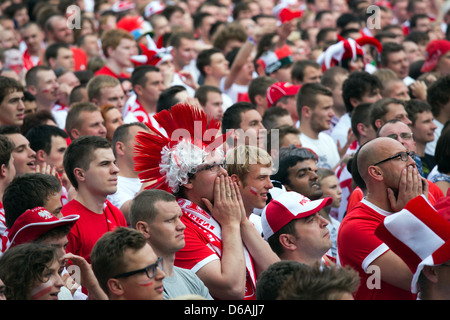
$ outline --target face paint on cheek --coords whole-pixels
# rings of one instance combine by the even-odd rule
[[[257,189],[253,187],[250,187],[250,192],[255,195],[257,195]]]
[[[153,285],[155,283],[151,280],[153,279],[146,279],[148,280],[138,282],[138,286],[139,285],[144,287]]]
[[[31,292],[31,299],[33,300],[37,300],[49,293],[51,292],[53,286],[53,282],[52,280],[48,280],[47,282],[41,284],[34,288]]]

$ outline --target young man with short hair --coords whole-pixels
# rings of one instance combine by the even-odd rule
[[[55,43],[48,46],[45,52],[45,59],[47,63],[54,71],[65,70],[74,71],[75,61],[73,57],[73,53],[68,44],[62,43]]]
[[[122,112],[125,104],[125,95],[123,89],[119,80],[111,76],[107,75],[99,75],[92,78],[87,84],[86,88],[89,101],[100,107],[107,104],[112,105],[117,108]]]
[[[67,143],[68,135],[64,130],[52,125],[40,125],[30,129],[27,133],[26,136],[30,143],[30,147],[36,152],[36,165],[42,166],[47,165],[55,168],[58,174],[64,174],[63,160],[64,154],[67,148]]]
[[[133,90],[136,95],[134,103],[130,103],[125,111],[124,123],[129,123],[138,121],[143,123],[154,122],[153,117],[157,110],[157,104],[160,96],[164,89],[166,89],[162,73],[158,67],[150,65],[144,65],[136,68],[133,72],[131,77],[131,81],[133,88]]]
[[[132,55],[137,54],[137,45],[133,35],[122,29],[112,29],[103,33],[101,39],[103,52],[106,58],[106,64],[95,73],[95,75],[108,75],[117,78],[130,78],[130,75],[127,69],[133,67],[133,64],[131,60]]]
[[[435,124],[431,106],[427,102],[414,99],[405,103],[405,108],[409,118],[412,123],[410,126],[414,136],[414,140],[416,144],[416,153],[421,159],[424,176],[426,178],[435,165],[434,155],[429,155],[425,153],[427,143],[434,141],[435,138],[434,133],[438,126]]]
[[[0,125],[12,125],[20,127],[23,124],[23,120],[25,115],[25,106],[23,101],[24,97],[24,91],[22,85],[17,81],[13,79],[8,77],[0,76]]]
[[[7,137],[9,141],[13,144],[14,148],[12,152],[14,159],[14,166],[16,171],[16,175],[20,175],[25,173],[34,172],[36,171],[36,152],[30,147],[30,143],[23,134],[21,134],[19,127],[15,126],[5,125],[0,127],[0,135]]]
[[[321,209],[331,204],[332,198],[329,197],[312,201],[301,194],[292,191],[288,191],[280,195],[271,201],[264,209],[261,216],[264,237],[269,243],[273,251],[283,260],[292,260],[312,266],[316,264],[324,266],[334,265],[336,263],[326,255],[327,251],[331,248],[332,244],[327,226],[329,222],[318,213]]]
[[[55,73],[49,66],[39,65],[29,69],[27,73],[25,78],[27,91],[28,91],[36,97],[37,110],[46,109],[44,110],[52,111],[53,108],[58,99],[59,84]]]
[[[5,137],[0,135],[0,237],[3,235],[6,229],[5,213],[3,203],[3,195],[5,190],[10,183],[13,179],[15,175],[15,168],[13,164],[14,159],[12,156],[13,144]]]
[[[120,227],[112,231],[105,233],[95,244],[92,251],[92,268],[100,286],[106,294],[110,300],[163,300],[163,285],[162,281],[165,276],[163,269],[164,262],[162,258],[157,256],[153,249],[146,241],[145,237],[139,232],[129,228]]]
[[[333,100],[331,91],[323,85],[316,83],[309,83],[302,85],[297,96],[297,112],[299,116],[300,124],[300,140],[303,146],[311,149],[318,154],[319,158],[318,166],[333,169],[339,164],[340,156],[337,146],[333,139],[323,131],[330,129],[331,120],[334,115],[333,106]]]
[[[175,196],[163,190],[151,189],[153,190],[145,190],[138,194],[132,201],[130,216],[131,227],[137,230],[145,236],[147,243],[151,245],[157,256],[164,260],[164,272],[167,274],[163,281],[164,289],[164,299],[171,299],[188,295],[197,295],[209,300],[212,299],[208,289],[193,271],[174,266],[175,256],[178,251],[185,246],[185,241],[184,232],[185,226],[181,221],[182,212],[176,200]]]
[[[200,104],[203,108],[206,113],[217,120],[221,121],[223,117],[223,102],[222,93],[218,87],[206,85],[202,85],[197,89],[194,97],[197,98]]]
[[[109,141],[102,137],[94,136],[84,136],[72,141],[65,153],[64,160],[64,169],[72,185],[77,192],[76,196],[63,207],[62,212],[64,216],[76,211],[80,218],[68,234],[69,244],[66,251],[82,256],[90,263],[90,253],[95,243],[103,234],[120,226],[128,226],[121,211],[107,200],[107,196],[117,191],[117,176],[119,169],[115,164],[115,158]]]
[[[106,128],[104,124],[104,120],[100,110],[97,106],[92,103],[86,102],[80,102],[72,105],[67,115],[66,121],[66,125],[65,129],[71,139],[75,139],[82,136],[91,135],[103,137],[106,137]]]

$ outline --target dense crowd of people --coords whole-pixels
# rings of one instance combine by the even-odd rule
[[[173,0],[62,0],[56,1],[0,0],[0,299],[17,300],[450,300],[450,90],[450,1],[436,0]]]

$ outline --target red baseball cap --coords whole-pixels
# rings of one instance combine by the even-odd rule
[[[266,240],[292,220],[308,217],[316,213],[325,207],[331,204],[333,200],[331,197],[327,197],[313,201],[299,193],[292,191],[286,191],[273,198],[263,210],[261,214],[261,221],[264,238]]]
[[[11,228],[6,230],[5,235],[9,243],[4,245],[3,251],[17,245],[34,241],[41,236],[41,235],[58,226],[65,225],[69,225],[73,226],[79,218],[79,215],[70,215],[58,218],[53,215],[43,207],[36,207],[26,211],[18,217]]]
[[[268,104],[268,107],[270,107],[274,104],[281,98],[284,96],[287,96],[296,95],[298,91],[301,87],[301,85],[294,85],[288,82],[276,82],[269,87],[267,91],[266,96]]]
[[[421,72],[428,72],[433,71],[440,57],[448,51],[450,50],[450,41],[446,40],[438,39],[440,40],[434,40],[428,43],[427,47],[426,48],[426,57],[425,62],[421,68]]]

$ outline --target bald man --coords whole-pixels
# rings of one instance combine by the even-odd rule
[[[402,145],[406,147],[408,151],[412,151],[417,152],[417,146],[413,134],[411,127],[406,124],[402,121],[397,119],[392,119],[384,124],[377,132],[377,137],[388,137],[399,141]],[[432,205],[441,197],[445,196],[444,195],[441,189],[435,184],[428,180],[429,190],[428,199]],[[420,157],[419,157],[416,152],[415,157],[416,167],[421,175],[424,176],[422,166],[422,162]]]
[[[401,210],[408,201],[422,194],[428,195],[428,182],[419,175],[414,158],[414,154],[410,151],[399,141],[386,137],[380,137],[368,142],[360,148],[356,156],[358,172],[366,184],[367,190],[366,197],[349,211],[342,221],[338,233],[338,248],[341,265],[349,265],[359,272],[361,280],[360,285],[355,295],[355,299],[376,300],[410,300],[415,298],[410,289],[412,274],[408,266],[379,239],[374,234],[374,230],[383,220],[387,216]]]

